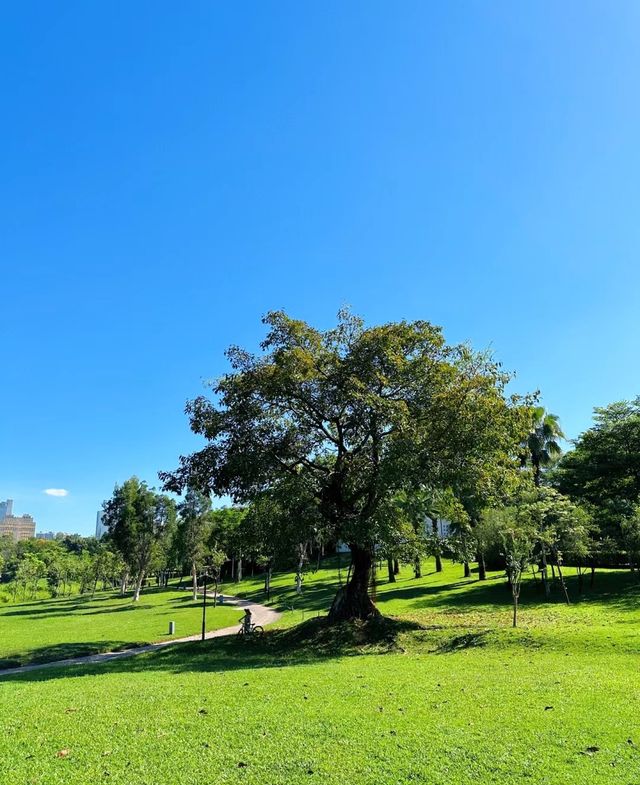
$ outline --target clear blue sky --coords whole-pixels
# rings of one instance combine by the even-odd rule
[[[231,342],[254,348],[262,335],[261,314],[278,307],[326,328],[344,303],[371,322],[423,317],[443,326],[450,341],[469,339],[478,349],[491,345],[506,367],[517,372],[517,390],[541,389],[544,405],[560,416],[569,437],[590,424],[592,406],[640,394],[639,340],[640,248],[640,6],[634,2],[326,2],[153,2],[5,3],[0,16],[1,121],[0,126],[0,361],[0,498],[14,497],[17,513],[32,512],[40,528],[91,533],[101,500],[133,472],[154,484],[158,468],[174,468],[178,454],[196,447],[183,414],[184,402],[225,369],[223,351]],[[67,489],[67,497],[46,496],[46,488]]]

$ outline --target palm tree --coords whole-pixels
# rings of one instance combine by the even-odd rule
[[[540,488],[541,482],[541,472],[542,468],[550,465],[563,452],[557,440],[566,438],[560,426],[559,419],[556,415],[546,412],[543,407],[533,407],[532,412],[532,429],[525,443],[526,454],[523,458],[523,466],[530,462],[533,468],[535,485]]]

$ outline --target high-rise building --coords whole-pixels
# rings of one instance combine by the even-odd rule
[[[0,521],[4,520],[8,516],[12,516],[13,510],[13,500],[9,499],[5,501],[0,502]]]
[[[103,515],[102,511],[98,511],[96,517],[96,522],[95,535],[96,539],[101,539],[103,535],[107,532],[107,527],[103,523]]]
[[[0,522],[0,536],[7,535],[12,536],[15,541],[29,539],[35,537],[36,524],[33,518],[29,515],[18,516],[6,515]]]

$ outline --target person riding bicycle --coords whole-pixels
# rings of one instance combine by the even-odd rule
[[[246,608],[243,616],[239,621],[241,622],[243,630],[245,634],[249,634],[251,632],[252,624],[252,613],[250,608]]]

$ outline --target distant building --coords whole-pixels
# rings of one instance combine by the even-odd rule
[[[5,501],[0,502],[0,521],[4,520],[8,516],[12,516],[13,508],[13,500],[9,499]]]
[[[437,518],[436,521],[437,527],[437,531],[438,535],[442,538],[446,538],[451,536],[452,532],[451,527],[451,523],[445,519]],[[425,523],[425,529],[429,534],[432,530],[432,525],[433,527],[432,519],[428,519]]]
[[[425,517],[424,526],[424,530],[425,534],[430,535],[433,533],[437,533],[439,537],[444,539],[452,535],[451,523],[445,519],[437,518],[436,521],[436,531],[433,530],[433,520],[429,517]],[[349,546],[340,539],[336,544],[336,553],[349,553],[350,551]]]
[[[96,522],[95,535],[96,539],[101,539],[108,531],[107,527],[103,523],[103,515],[102,511],[98,511],[96,517]]]
[[[36,534],[36,538],[39,539],[50,540],[54,540],[56,537],[56,533],[51,531],[47,532],[37,532]]]
[[[29,515],[18,516],[6,515],[0,522],[0,536],[7,535],[12,536],[16,541],[29,539],[35,537],[35,532],[36,524],[33,518]]]

